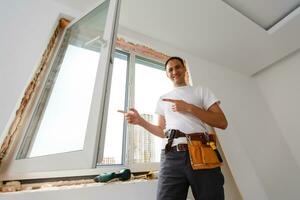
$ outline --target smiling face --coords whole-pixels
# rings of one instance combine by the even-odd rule
[[[182,86],[183,86],[187,85],[185,77],[186,73],[186,68],[180,60],[176,59],[172,59],[167,63],[166,67],[166,71],[167,75],[173,83],[175,87]]]

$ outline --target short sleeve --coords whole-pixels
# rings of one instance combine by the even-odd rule
[[[220,100],[207,88],[203,88],[202,92],[203,104],[204,107],[206,111],[207,110],[215,103],[216,103],[220,104]]]
[[[156,108],[155,111],[156,114],[164,116],[165,114],[164,115],[163,103],[162,98],[159,98],[157,102]]]

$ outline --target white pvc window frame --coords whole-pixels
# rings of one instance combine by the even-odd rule
[[[20,133],[8,155],[3,162],[0,169],[0,174],[1,180],[11,180],[24,179],[43,178],[85,175],[95,174],[99,173],[99,170],[93,169],[96,165],[98,149],[103,147],[103,145],[98,146],[98,142],[102,132],[103,127],[102,124],[105,124],[106,120],[107,109],[105,107],[105,98],[107,91],[107,83],[109,84],[110,80],[109,69],[112,65],[113,59],[114,42],[116,38],[120,8],[120,0],[109,0],[109,6],[105,26],[103,40],[105,44],[101,46],[101,53],[96,78],[89,117],[87,131],[83,150],[37,157],[21,159],[16,159],[17,154],[24,136],[27,124],[25,124],[21,127],[23,131]],[[65,34],[68,28],[88,14],[97,7],[106,1],[101,1],[95,7],[73,22],[68,25],[64,32],[60,42],[60,46],[63,40]],[[29,117],[32,117],[33,109],[36,105],[37,101],[29,110],[31,113]]]
[[[116,171],[120,169],[127,168],[131,169],[132,172],[151,171],[159,170],[160,162],[138,163],[134,163],[134,158],[132,139],[133,125],[127,124],[125,121],[126,125],[124,131],[123,156],[122,164],[112,165],[99,165],[97,166],[100,171]],[[122,53],[128,54],[128,62],[126,90],[126,96],[127,98],[125,104],[125,110],[127,110],[131,107],[135,107],[135,93],[134,95],[135,87],[135,75],[136,61],[137,57],[140,59],[144,59],[154,63],[161,63],[153,58],[149,58],[146,56],[137,54],[132,51],[127,51],[120,49],[117,50]],[[98,162],[101,162],[103,153],[103,148],[99,151]],[[105,141],[102,137],[100,141],[100,146],[104,148],[104,141]],[[111,75],[112,68],[111,67],[110,74]],[[161,68],[163,70],[163,63]],[[109,96],[107,94],[107,99]],[[108,108],[108,105],[105,107]],[[102,131],[105,132],[105,130]],[[110,82],[109,85],[110,87]]]
[[[105,172],[117,171],[124,168],[130,168],[132,172],[141,171],[153,171],[159,169],[159,162],[145,163],[133,163],[133,149],[130,143],[132,141],[130,132],[134,130],[132,125],[127,125],[124,131],[123,154],[123,160],[121,165],[102,165],[96,166],[98,162],[102,160],[104,150],[105,132],[108,108],[109,95],[110,89],[113,63],[114,55],[113,57],[114,43],[116,37],[120,7],[120,0],[110,0],[110,2],[103,40],[106,44],[102,45],[100,61],[98,67],[97,76],[93,95],[91,112],[89,116],[89,127],[86,137],[83,151],[70,152],[16,160],[16,157],[25,133],[26,128],[24,128],[23,136],[17,139],[13,149],[8,158],[3,164],[0,169],[0,174],[1,180],[16,180],[27,179],[50,178],[95,175]],[[141,57],[156,62],[160,62],[142,55],[139,55],[132,51],[125,51],[120,49],[118,50],[125,53],[129,56],[127,84],[126,88],[127,98],[126,103],[127,109],[134,106],[135,74],[136,56]],[[94,8],[77,20],[69,24],[61,38],[61,44],[66,30],[82,18],[91,12]],[[32,118],[33,108],[38,105],[36,101],[31,109],[32,111],[31,116]],[[101,1],[96,7],[102,4],[105,1]]]
[[[133,136],[132,131],[133,133],[133,125],[127,125],[127,132],[126,130],[127,136],[126,148],[125,153],[126,151],[125,164],[133,171],[154,171],[159,169],[160,162],[138,163],[134,163],[134,158],[133,160],[134,154],[132,141],[134,140],[131,137]],[[149,62],[153,62],[160,63],[162,62],[156,60],[152,58],[148,58],[147,56],[137,54],[133,51],[129,51],[130,57],[129,67],[128,72],[129,76],[128,89],[128,108],[133,107],[135,107],[135,93],[134,95],[135,87],[135,76],[136,60],[137,58],[142,59],[148,60]],[[162,63],[162,68],[163,68],[163,64]]]

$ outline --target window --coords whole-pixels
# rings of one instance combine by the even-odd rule
[[[112,71],[112,75],[109,99],[107,119],[105,134],[105,138],[101,137],[101,142],[104,142],[103,157],[101,152],[99,151],[98,166],[105,165],[124,164],[123,160],[124,160],[125,139],[126,126],[123,115],[122,115],[116,111],[120,109],[125,109],[127,101],[127,91],[126,93],[127,87],[128,75],[127,75],[129,60],[129,55],[123,52],[117,51],[114,58],[114,63]]]
[[[172,89],[171,82],[166,77],[163,64],[152,60],[137,56],[133,53],[127,53],[119,51],[115,54],[110,90],[108,108],[108,114],[105,132],[105,139],[99,142],[104,142],[103,149],[103,153],[99,152],[98,161],[98,167],[105,165],[123,164],[131,166],[135,164],[157,163],[160,161],[161,143],[161,139],[151,134],[142,127],[129,125],[124,120],[124,116],[116,111],[119,110],[127,110],[131,107],[135,107],[139,112],[142,117],[152,123],[157,123],[157,115],[154,113],[157,101],[161,95]]]
[[[108,79],[110,73],[112,52],[118,18],[120,4],[118,0],[106,0],[101,2],[98,6],[76,21],[70,24],[65,30],[57,52],[46,78],[38,95],[38,99],[33,107],[31,120],[25,123],[21,129],[25,131],[19,134],[24,136],[16,141],[12,150],[5,161],[1,166],[0,173],[3,180],[7,180],[29,178],[41,178],[47,176],[63,176],[67,174],[59,175],[56,171],[90,169],[96,165],[96,158],[98,150],[99,138],[102,138],[101,122],[105,122],[105,107],[106,103],[104,97],[106,96]]]
[[[94,51],[69,44],[66,51],[64,60],[61,65],[59,71],[55,80],[49,78],[49,83],[46,83],[44,97],[38,106],[42,109],[37,110],[36,117],[38,121],[35,120],[31,125],[35,127],[29,127],[28,131],[35,131],[35,137],[31,139],[31,146],[26,146],[27,150],[26,154],[21,155],[17,158],[28,158],[47,155],[81,150],[83,149],[88,118],[96,75],[97,65],[99,58],[99,53]],[[23,146],[23,153],[25,149]]]
[[[136,58],[135,66],[134,103],[135,108],[137,109],[143,118],[150,122],[157,124],[158,119],[156,114],[154,113],[157,102],[160,96],[171,90],[172,86],[170,81],[167,79],[166,74],[164,70],[164,66],[162,64],[140,57]],[[151,134],[143,128],[135,126],[133,132],[134,162],[136,163],[159,162],[160,158],[161,146],[161,139]]]
[[[109,1],[105,1],[102,5],[97,8],[67,29],[59,52],[56,57],[56,61],[51,70],[42,92],[39,102],[26,133],[26,137],[17,158],[20,159],[49,155],[75,151],[80,151],[84,149],[84,143],[88,127],[88,120],[91,108],[93,110],[92,102],[94,86],[95,87],[97,70],[101,52],[101,44],[94,41],[94,39],[102,35],[103,36]],[[96,21],[101,25],[96,27],[94,24]]]
[[[118,8],[118,0],[106,1],[66,29],[58,51],[32,114],[31,120],[24,128],[24,137],[21,142],[12,165],[8,167],[9,171],[4,172],[6,179],[17,179],[19,175],[46,172],[41,175],[35,175],[35,177],[45,176],[50,171],[95,169],[94,173],[99,174],[99,170],[115,167],[130,167],[133,171],[157,169],[160,158],[161,144],[161,139],[149,133],[144,129],[136,126],[128,125],[123,116],[117,110],[127,110],[131,107],[135,107],[143,118],[153,123],[157,123],[157,117],[154,113],[159,96],[171,90],[171,83],[166,77],[163,64],[138,55],[133,52],[119,49],[112,55],[113,30],[116,23],[116,15]],[[59,176],[56,172],[54,176]]]

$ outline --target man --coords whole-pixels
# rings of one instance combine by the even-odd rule
[[[196,200],[220,200],[224,199],[224,189],[223,191],[224,177],[219,167],[211,169],[193,170],[191,166],[190,161],[185,134],[191,134],[205,132],[205,123],[213,127],[224,129],[227,127],[227,121],[223,112],[219,106],[219,100],[206,88],[189,86],[186,80],[187,69],[183,60],[179,57],[171,57],[166,61],[165,65],[167,77],[173,82],[174,90],[162,96],[157,103],[156,113],[158,114],[158,125],[151,124],[145,120],[139,115],[138,111],[132,108],[125,115],[128,123],[141,126],[153,134],[157,136],[165,139],[166,146],[162,151],[161,167],[159,176],[158,185],[157,200],[185,200],[187,196],[188,187],[191,186],[193,194]],[[170,135],[171,131],[175,133],[172,137]]]

